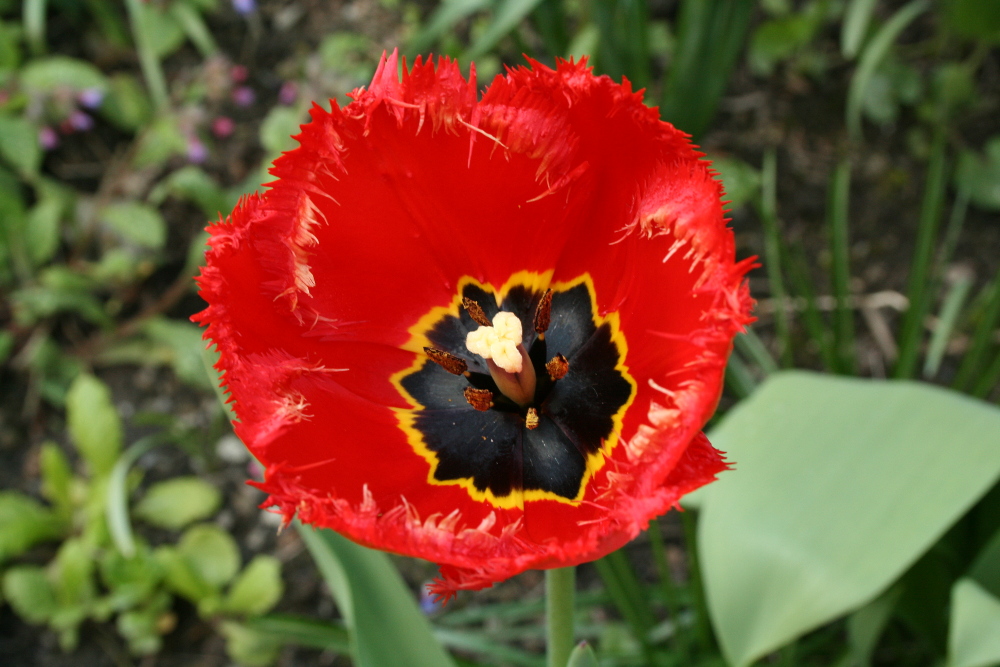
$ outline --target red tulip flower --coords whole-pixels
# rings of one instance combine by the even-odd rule
[[[220,351],[218,366],[235,406],[237,434],[265,467],[266,504],[315,526],[329,527],[364,545],[434,561],[442,567],[437,593],[481,588],[531,568],[561,567],[596,559],[625,544],[686,493],[712,480],[727,464],[699,431],[717,405],[732,339],[750,319],[751,302],[744,277],[750,263],[734,261],[734,237],[723,216],[720,185],[685,135],[660,119],[629,86],[592,73],[583,62],[515,69],[497,77],[479,100],[474,73],[466,80],[453,60],[417,61],[398,78],[396,54],[382,60],[369,89],[358,89],[347,107],[315,108],[294,149],[275,162],[269,191],[242,199],[229,218],[209,227],[211,249],[199,283],[208,308],[196,316]]]

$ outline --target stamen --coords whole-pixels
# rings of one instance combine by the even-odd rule
[[[569,367],[568,361],[562,354],[558,354],[546,364],[546,369],[552,381],[557,381],[563,378],[568,373]]]
[[[468,368],[467,363],[461,358],[439,349],[424,346],[424,350],[430,360],[438,364],[448,372],[454,375],[462,375],[467,372]]]
[[[539,416],[536,409],[532,407],[528,409],[525,420],[525,424],[527,429],[532,430],[537,429],[539,425]]]
[[[464,307],[474,321],[482,326],[491,326],[491,323],[480,305],[476,301],[464,296],[462,302]]]
[[[551,305],[553,293],[553,289],[547,289],[538,303],[534,316],[533,323],[534,330],[542,337],[549,327],[551,319]]]
[[[478,389],[470,386],[465,388],[464,395],[468,403],[477,411],[488,411],[493,405],[493,394],[487,389]]]

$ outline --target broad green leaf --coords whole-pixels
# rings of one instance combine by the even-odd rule
[[[181,26],[171,13],[160,7],[149,3],[143,3],[139,5],[141,9],[140,20],[144,23],[145,33],[148,37],[150,42],[149,46],[158,58],[163,58],[173,53],[184,43],[185,35]]]
[[[433,637],[429,622],[419,610],[413,596],[386,554],[362,547],[329,530],[315,531],[308,527],[300,527],[299,531],[332,592],[342,615],[352,632],[352,651],[357,667],[454,667],[454,662]]]
[[[951,618],[949,632],[949,667],[993,667],[1000,664],[1000,599],[982,588],[972,579],[964,578],[955,583],[952,593]]]
[[[64,541],[51,566],[51,572],[56,598],[61,611],[74,610],[68,616],[75,617],[78,613],[77,608],[90,606],[97,594],[94,573],[95,568],[94,551],[82,538],[74,538]]]
[[[201,524],[189,528],[182,536],[177,546],[178,553],[185,559],[202,580],[218,590],[230,582],[239,570],[240,560],[238,548],[233,538],[219,527],[211,524]]]
[[[166,573],[163,567],[153,556],[148,546],[142,544],[130,558],[113,549],[106,550],[100,560],[100,572],[103,583],[110,592],[107,603],[111,610],[119,611],[133,608],[152,599]]]
[[[199,606],[205,601],[217,596],[217,591],[214,587],[204,580],[177,548],[172,546],[160,546],[154,552],[154,558],[165,574],[165,582],[170,590]]]
[[[708,604],[724,654],[733,665],[744,666],[813,628],[859,607],[881,593],[929,548],[1000,477],[1000,409],[949,391],[913,382],[877,382],[796,372],[774,374],[748,399],[736,406],[708,437],[735,462],[735,470],[724,473],[703,497],[699,536]]]
[[[136,202],[123,202],[105,206],[101,211],[100,216],[112,229],[125,239],[145,248],[158,249],[162,247],[166,240],[167,232],[166,223],[159,211],[148,205]]]
[[[95,475],[102,475],[110,472],[116,461],[122,447],[122,426],[108,389],[102,382],[92,375],[81,373],[73,382],[66,397],[68,429],[74,444]]]
[[[0,156],[23,174],[30,175],[38,173],[42,158],[42,153],[38,138],[38,128],[25,118],[8,116],[0,116]]]
[[[273,557],[265,555],[257,555],[244,569],[233,583],[224,602],[224,608],[228,613],[243,616],[258,616],[268,612],[279,600],[283,592],[280,561]]]
[[[967,575],[987,591],[1000,598],[1000,530],[998,530],[981,550],[969,568]]]
[[[173,530],[178,530],[194,522],[208,518],[217,511],[221,502],[221,493],[213,486],[196,476],[174,478],[152,485],[134,509],[134,515],[157,527]]]
[[[157,118],[145,126],[138,140],[135,159],[135,165],[139,168],[161,164],[171,157],[184,154],[188,145],[184,135],[180,130],[177,119],[171,116],[164,115]]]
[[[107,80],[97,67],[86,61],[64,56],[53,56],[33,60],[21,70],[21,82],[27,89],[45,93],[54,92],[61,88],[68,88],[73,90],[96,89],[103,91],[107,90]]]
[[[68,527],[62,519],[30,497],[11,491],[0,491],[0,563],[11,557],[19,555],[38,542],[60,537]]]
[[[52,503],[59,514],[66,517],[70,516],[72,509],[71,487],[73,480],[72,470],[64,452],[55,442],[47,442],[42,445],[39,458],[39,462],[41,474],[41,491],[44,497]]]
[[[29,623],[40,624],[47,622],[56,611],[57,604],[52,584],[41,567],[25,565],[10,568],[3,576],[3,594],[6,602],[10,604],[16,613]]]

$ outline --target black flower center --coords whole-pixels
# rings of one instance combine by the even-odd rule
[[[523,506],[523,500],[549,499],[574,502],[582,499],[588,482],[617,441],[624,413],[635,395],[635,385],[624,363],[627,348],[615,313],[599,316],[589,275],[542,290],[535,286],[548,282],[536,274],[519,273],[498,291],[465,277],[450,308],[436,308],[414,328],[412,345],[422,347],[427,355],[392,380],[413,408],[398,411],[400,423],[414,449],[431,463],[430,483],[463,485],[476,500],[485,500],[499,507]],[[527,356],[520,377],[531,373],[535,385],[528,395],[510,389],[502,371],[491,361],[469,351],[466,342],[469,333],[492,321],[503,311],[518,317],[524,334],[520,344]]]

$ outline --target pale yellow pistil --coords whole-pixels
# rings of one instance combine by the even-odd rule
[[[491,375],[502,393],[522,407],[533,402],[536,384],[535,373],[529,357],[522,344],[522,326],[518,317],[512,313],[500,312],[493,318],[492,326],[481,326],[467,335],[466,344],[469,351],[484,358],[490,370]]]

